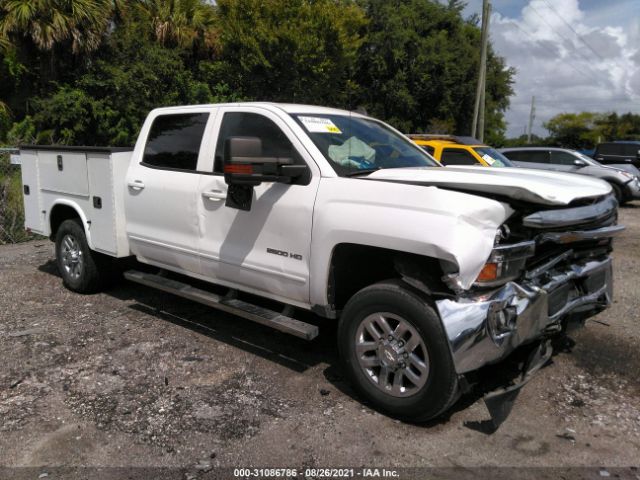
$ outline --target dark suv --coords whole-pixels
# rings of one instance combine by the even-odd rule
[[[616,141],[612,142],[601,143],[596,146],[594,157],[600,163],[621,168],[620,166],[631,164],[640,169],[640,141]]]

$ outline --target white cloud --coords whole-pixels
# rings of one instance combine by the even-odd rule
[[[502,15],[499,10],[494,11],[491,20],[491,39],[494,50],[506,58],[507,64],[516,68],[514,95],[511,99],[511,106],[506,116],[509,123],[508,135],[521,135],[527,123],[532,94],[536,96],[536,118],[533,131],[539,134],[547,134],[541,125],[554,115],[564,112],[595,111],[640,112],[640,22],[637,15],[625,26],[598,23],[595,12],[582,10],[577,0],[530,0],[523,7],[517,19]],[[609,21],[613,16],[601,3],[596,13]],[[620,7],[613,2],[609,8],[615,10]],[[626,1],[621,5],[634,10]]]

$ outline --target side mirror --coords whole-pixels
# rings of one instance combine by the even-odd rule
[[[282,157],[268,157],[263,155],[262,140],[257,137],[229,137],[225,142],[223,169],[225,181],[228,185],[241,185],[251,187],[259,185],[263,182],[272,182],[291,183],[293,179],[305,175],[309,168],[305,165],[294,165],[294,158]]]
[[[639,159],[640,159],[640,150],[638,150],[636,154],[636,158]]]
[[[580,168],[588,166],[587,165],[587,164],[584,160],[580,159],[575,159],[573,163],[576,167]]]

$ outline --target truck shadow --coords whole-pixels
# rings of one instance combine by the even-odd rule
[[[108,289],[102,293],[127,304],[128,310],[179,326],[276,363],[299,373],[323,363],[337,364],[337,352],[335,340],[335,321],[327,320],[306,312],[296,312],[296,318],[318,326],[321,333],[312,341],[306,341],[253,322],[201,304],[120,278]],[[54,260],[50,260],[37,269],[54,276],[60,277]],[[158,271],[141,265],[135,264],[137,270]],[[191,284],[206,288],[205,284],[190,280]]]
[[[303,373],[311,368],[320,367],[325,380],[344,395],[370,408],[376,409],[356,393],[344,376],[339,360],[336,345],[337,322],[319,317],[309,312],[298,310],[294,318],[319,326],[320,333],[313,341],[307,341],[291,336],[222,311],[122,279],[103,293],[126,304],[129,310],[148,317],[173,324],[277,364],[297,373]],[[448,423],[456,413],[465,410],[494,388],[504,385],[518,374],[518,358],[508,363],[504,362],[497,366],[487,367],[475,373],[470,384],[451,408],[446,412],[433,420],[410,424],[422,428],[432,428]],[[490,420],[465,422],[466,427],[490,435],[496,430]],[[37,268],[42,272],[59,277],[56,264],[52,259]],[[137,269],[149,269],[144,266],[136,265]],[[201,282],[198,287],[206,288]],[[199,283],[189,280],[193,284]]]

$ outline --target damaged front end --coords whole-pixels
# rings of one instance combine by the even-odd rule
[[[612,263],[611,258],[612,238],[625,229],[617,223],[617,203],[611,194],[588,204],[523,213],[513,218],[501,230],[492,254],[471,289],[462,291],[451,274],[443,280],[456,292],[455,298],[445,298],[436,302],[449,342],[457,373],[463,374],[502,360],[520,346],[537,342],[546,344],[545,340],[566,328],[569,322],[581,322],[609,306],[612,300]],[[496,412],[505,410],[496,406],[496,395],[489,397]],[[505,391],[512,397],[514,388]],[[523,378],[531,378],[524,371]]]

